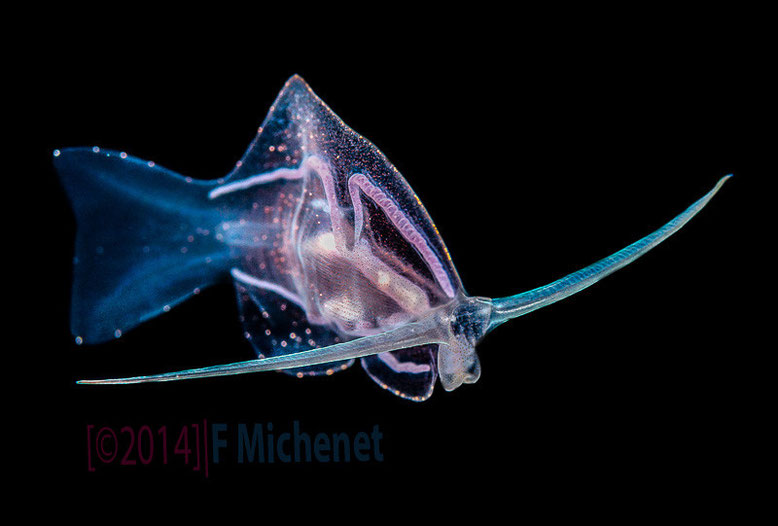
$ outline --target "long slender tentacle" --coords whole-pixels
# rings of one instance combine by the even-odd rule
[[[394,350],[440,342],[439,328],[433,316],[383,333],[325,347],[297,353],[273,357],[153,375],[111,379],[79,380],[78,384],[130,384],[150,382],[160,382],[219,376],[242,374],[307,366],[366,356]]]
[[[676,232],[704,207],[722,186],[726,180],[730,178],[731,174],[720,179],[713,189],[682,213],[658,230],[608,257],[601,260],[594,264],[547,285],[517,295],[492,300],[492,312],[487,332],[508,320],[528,313],[561,300],[590,286],[606,276],[627,265],[653,248]]]

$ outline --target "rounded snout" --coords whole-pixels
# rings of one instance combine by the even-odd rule
[[[463,338],[459,338],[448,344],[439,344],[438,351],[438,369],[441,383],[446,391],[451,391],[466,383],[471,384],[476,382],[480,378],[481,370],[480,363],[474,346]]]

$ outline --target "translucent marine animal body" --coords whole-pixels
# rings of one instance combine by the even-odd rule
[[[419,401],[429,398],[438,377],[446,391],[477,381],[481,373],[475,346],[488,332],[506,321],[568,297],[631,262],[673,234],[706,205],[727,177],[687,210],[655,232],[607,258],[544,287],[502,299],[467,296],[443,242],[422,204],[400,174],[376,147],[345,125],[312,91],[300,77],[294,75],[279,94],[254,141],[229,176],[215,181],[192,180],[126,154],[94,147],[56,150],[54,162],[74,208],[78,225],[70,326],[78,343],[97,343],[112,339],[225,277],[233,279],[246,335],[258,355],[256,360],[140,377],[80,381],[86,384],[121,384],[186,379],[279,370],[300,376],[332,373],[348,368],[357,358],[373,380],[398,396]]]

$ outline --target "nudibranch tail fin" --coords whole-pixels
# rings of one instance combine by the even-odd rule
[[[213,209],[208,200],[208,192],[217,183],[185,177],[157,165],[121,152],[95,147],[89,148],[69,148],[53,151],[53,162],[72,205],[77,225],[74,262],[71,313],[71,329],[78,343],[98,343],[110,340],[143,322],[163,312],[225,276],[229,269],[230,254],[225,245],[208,233],[219,221],[231,219]]]
[[[610,256],[550,284],[516,295],[492,300],[492,311],[487,331],[490,331],[510,319],[523,315],[561,300],[586,288],[603,278],[637,259],[679,230],[706,205],[732,175],[721,177],[713,189],[672,220],[656,231]]]
[[[320,348],[302,352],[266,358],[153,375],[111,379],[79,380],[78,384],[131,384],[151,382],[160,382],[251,373],[296,368],[362,357],[405,348],[442,342],[437,318],[431,317],[417,322],[408,324],[386,332]]]

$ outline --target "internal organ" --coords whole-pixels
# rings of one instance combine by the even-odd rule
[[[296,302],[303,308],[310,323],[330,326],[345,336],[364,336],[381,332],[417,319],[432,308],[453,299],[454,290],[441,262],[423,235],[397,204],[364,174],[351,174],[340,188],[343,195],[340,200],[329,165],[317,156],[310,156],[296,169],[283,169],[256,177],[257,185],[279,180],[302,180],[293,213],[288,206],[282,212],[282,246],[272,249],[272,257],[250,256],[250,260],[262,259],[277,267],[258,269],[254,264],[232,273],[236,278],[276,292],[283,291],[283,296]],[[250,185],[243,182],[235,190],[247,190]],[[223,187],[219,195],[231,192]],[[252,222],[258,228],[264,228],[262,223]],[[392,235],[387,235],[386,228],[392,229]]]

